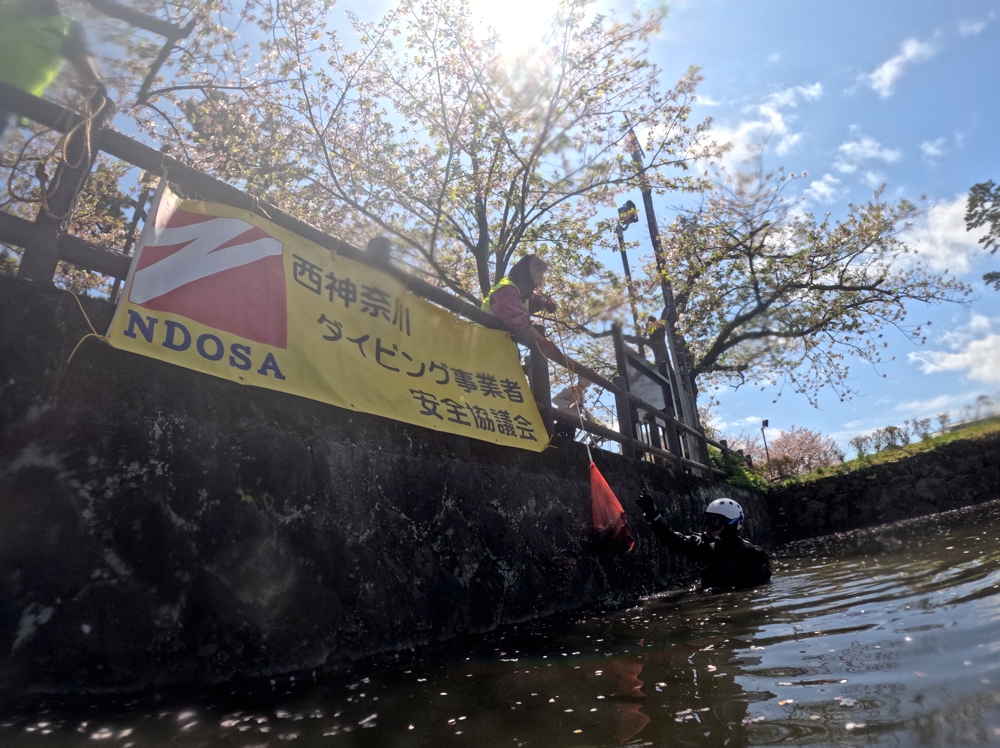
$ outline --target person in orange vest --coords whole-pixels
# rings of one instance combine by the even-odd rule
[[[565,357],[556,345],[542,335],[532,324],[531,315],[541,311],[556,312],[557,306],[551,298],[538,291],[548,267],[546,262],[539,255],[531,254],[520,259],[511,269],[508,275],[496,284],[486,296],[481,306],[482,310],[497,318],[518,342],[536,345],[546,357],[566,367]]]
[[[83,28],[80,23],[63,14],[58,0],[0,0],[0,80],[36,96],[41,96],[59,74],[64,60],[69,60],[87,88],[102,88],[101,80],[89,53]],[[16,115],[12,107],[0,98],[0,145],[16,122]]]

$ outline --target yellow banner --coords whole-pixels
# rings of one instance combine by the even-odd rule
[[[114,347],[240,383],[286,392],[349,409],[508,446],[541,452],[549,438],[524,377],[515,345],[506,333],[473,325],[411,293],[392,276],[318,246],[252,213],[223,205],[182,200],[164,189],[149,213],[154,216],[143,231],[108,337]]]

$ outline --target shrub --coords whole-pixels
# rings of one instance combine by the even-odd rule
[[[768,483],[761,475],[746,465],[744,459],[734,452],[730,451],[727,459],[720,450],[709,447],[710,460],[713,466],[725,472],[724,481],[730,485],[758,492],[766,492],[768,488]]]

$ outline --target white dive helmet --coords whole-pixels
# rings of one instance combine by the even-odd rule
[[[705,515],[712,514],[719,515],[725,519],[725,524],[729,526],[735,526],[737,533],[741,530],[744,517],[740,504],[733,500],[728,498],[720,498],[711,502],[705,510]]]

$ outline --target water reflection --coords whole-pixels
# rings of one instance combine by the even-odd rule
[[[0,744],[16,746],[106,745],[249,746],[319,745],[328,746],[547,746],[578,748],[585,746],[914,745],[941,746],[1000,744],[1000,543],[1000,507],[990,506],[945,517],[796,545],[779,557],[774,582],[767,587],[712,596],[683,592],[655,596],[630,610],[524,626],[438,652],[410,654],[343,673],[318,673],[193,692],[164,692],[130,699],[88,698],[39,700],[0,709]]]

